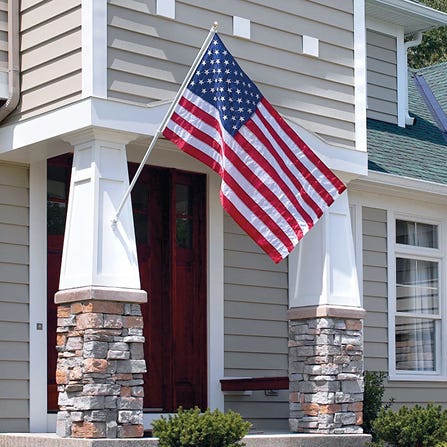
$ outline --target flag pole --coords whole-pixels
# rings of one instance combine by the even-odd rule
[[[116,225],[123,207],[131,192],[147,160],[155,145],[172,115],[176,106],[184,92],[196,69],[198,64],[203,56],[216,31],[218,26],[218,22],[214,22],[194,61],[193,62],[183,81],[166,114],[160,123],[158,128],[133,178],[120,203],[113,220],[112,221],[112,225]]]

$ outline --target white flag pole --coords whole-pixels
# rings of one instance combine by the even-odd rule
[[[161,122],[139,166],[132,180],[121,201],[114,218],[112,221],[112,225],[116,225],[123,207],[131,192],[144,166],[158,139],[161,135],[164,129],[172,115],[177,104],[183,94],[186,87],[193,75],[199,63],[210,43],[218,27],[218,23],[215,21],[209,32],[189,70],[169,108],[165,116]]]

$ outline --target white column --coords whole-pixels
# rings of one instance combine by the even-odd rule
[[[116,226],[111,224],[116,210],[129,184],[126,154],[126,145],[130,137],[114,132],[89,130],[77,134],[67,140],[74,146],[74,155],[61,272],[59,289],[63,290],[84,287],[140,289],[140,284],[131,204],[130,199],[126,202]]]
[[[361,301],[359,292],[354,248],[347,193],[345,192],[335,202],[315,226],[303,239],[289,257],[289,308],[312,307],[348,307],[361,308]]]

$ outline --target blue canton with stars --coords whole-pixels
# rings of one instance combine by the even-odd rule
[[[232,136],[248,121],[256,109],[258,102],[262,99],[262,94],[256,86],[243,71],[226,48],[216,33],[187,88],[218,109],[222,125]]]

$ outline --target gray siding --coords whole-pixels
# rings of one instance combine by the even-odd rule
[[[38,0],[22,0],[21,6],[21,100],[18,109],[7,119],[11,121],[26,118],[49,111],[75,101],[81,97],[81,0],[50,0],[46,1]]]
[[[288,365],[287,346],[288,342],[287,323],[287,262],[276,265],[268,258],[234,222],[230,217],[225,215],[225,280],[225,377],[267,377],[288,375]],[[252,395],[229,394],[225,396],[225,407],[239,412],[253,423],[257,430],[287,430],[288,408],[288,392],[282,389],[277,396],[266,396],[264,391],[254,391]]]
[[[391,123],[397,124],[397,61],[396,38],[392,36],[386,35],[375,31],[367,30],[367,108],[367,117]]]
[[[29,359],[28,258],[28,171],[26,167],[4,164],[0,162],[0,431],[16,431],[20,432],[29,430]]]
[[[207,0],[176,1],[176,17],[175,21],[155,15],[155,0],[143,3],[126,0],[110,0],[108,7],[108,97],[143,104],[153,101],[173,98],[207,33],[207,29],[216,19],[219,23],[219,31],[230,50],[268,99],[283,114],[297,119],[299,123],[330,141],[354,148],[354,84],[353,61],[353,15],[351,2],[336,2],[332,0],[280,2],[276,3],[266,0],[251,1],[233,0],[211,3]],[[232,38],[232,19],[234,13],[251,20],[251,40]],[[320,58],[313,58],[302,55],[302,34],[320,38]]]
[[[8,53],[7,48],[8,38],[7,34],[8,28],[8,21],[7,4],[8,6],[7,0],[0,0],[0,73],[3,73],[7,72],[8,62]]]
[[[387,329],[388,327],[387,316],[387,229],[386,225],[387,217],[386,211],[382,210],[364,207],[362,223],[363,233],[363,301],[366,312],[366,317],[364,323],[365,355],[365,369],[369,371],[388,371]]]

